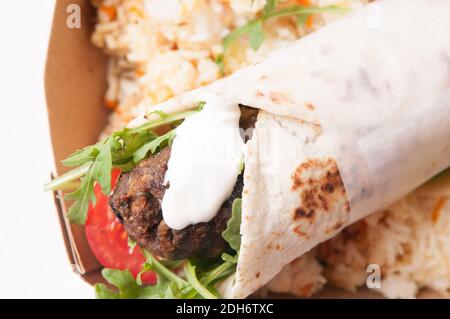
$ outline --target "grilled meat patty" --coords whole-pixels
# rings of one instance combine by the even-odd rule
[[[167,147],[160,152],[139,163],[132,171],[122,174],[110,199],[110,206],[115,214],[123,224],[130,238],[140,246],[163,258],[174,260],[197,256],[202,257],[215,257],[226,251],[231,249],[222,237],[222,232],[226,229],[227,223],[231,216],[232,204],[234,200],[242,195],[243,185],[242,173],[238,178],[236,184],[230,196],[222,205],[216,216],[210,222],[191,225],[181,230],[172,229],[164,222],[160,204],[168,185],[165,185],[164,180],[171,149]],[[258,110],[250,107],[240,105],[241,109],[240,127],[246,130],[255,126]],[[250,136],[243,137],[247,140]]]
[[[191,225],[181,230],[176,230],[169,228],[163,219],[160,203],[168,186],[164,184],[164,179],[170,154],[171,148],[167,147],[160,152],[139,163],[132,171],[122,174],[110,199],[110,206],[115,214],[123,224],[130,238],[140,246],[163,258],[174,260],[195,256],[214,257],[229,249],[228,245],[222,237],[221,233],[226,229],[227,223],[231,216],[232,204],[235,198],[241,197],[243,186],[243,179],[240,175],[231,196],[224,202],[216,216],[210,222]]]

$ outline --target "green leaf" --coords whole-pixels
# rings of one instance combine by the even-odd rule
[[[195,269],[196,267],[192,265],[193,264],[189,261],[188,261],[185,267],[185,271],[186,277],[188,281],[191,285],[200,295],[206,299],[216,299],[219,297],[218,296],[214,294],[198,280]]]
[[[232,208],[232,215],[230,219],[227,224],[227,228],[222,232],[222,236],[229,244],[231,248],[237,252],[239,252],[241,241],[240,227],[241,225],[242,201],[240,198],[236,198],[233,203]]]
[[[155,152],[170,144],[175,136],[175,131],[172,131],[162,136],[158,136],[151,130],[162,125],[177,123],[187,117],[196,113],[203,106],[201,101],[198,108],[194,110],[168,115],[160,111],[154,111],[160,115],[158,119],[152,120],[132,129],[126,128],[120,131],[115,132],[111,135],[100,142],[77,151],[64,161],[65,165],[73,166],[82,165],[57,178],[45,185],[45,190],[55,190],[67,188],[67,186],[72,185],[74,181],[80,180],[79,187],[64,198],[75,201],[69,209],[67,217],[74,223],[79,224],[84,224],[86,220],[86,216],[90,202],[95,203],[94,186],[95,182],[99,183],[104,194],[109,195],[111,188],[111,172],[113,167],[119,168],[125,171],[131,170],[139,160],[143,159],[149,151]]]
[[[158,281],[156,285],[142,286],[138,285],[136,281],[129,270],[116,270],[106,268],[102,270],[102,275],[108,283],[116,287],[117,292],[109,289],[103,284],[95,284],[96,298],[101,299],[157,299],[164,298],[165,295],[170,282],[169,282],[163,278],[158,278]]]
[[[160,110],[156,110],[154,111],[153,111],[147,114],[147,116],[154,114],[156,114],[160,116],[162,118],[168,118],[169,116],[170,115]]]
[[[148,267],[156,272],[161,276],[172,282],[175,282],[180,290],[188,286],[188,283],[183,279],[178,276],[172,272],[158,261],[153,255],[148,252],[144,250],[143,251],[144,255],[147,259],[147,264],[149,265]]]
[[[212,286],[217,282],[226,278],[235,272],[237,256],[233,257],[224,257],[230,261],[217,262],[205,261],[205,263],[209,263],[209,267],[204,269],[191,261],[184,261],[183,273],[179,275],[179,269],[181,261],[177,261],[172,264],[169,262],[158,261],[154,256],[143,249],[143,252],[147,259],[135,280],[129,271],[106,269],[102,270],[102,274],[109,283],[116,287],[116,291],[108,289],[105,285],[99,284],[95,286],[97,298],[108,299],[141,298],[163,298],[167,299],[176,298],[190,299],[195,298],[218,298],[219,295]],[[141,277],[146,271],[155,271],[157,278],[157,284],[144,286]],[[176,273],[166,267],[165,265],[170,265],[178,270]],[[185,277],[187,281],[181,277]]]
[[[122,298],[120,294],[113,291],[108,288],[103,284],[101,284],[97,283],[96,285],[95,283],[95,295],[97,299],[122,299]],[[127,298],[129,297],[123,297],[123,299]]]
[[[223,40],[223,45],[224,53],[222,54],[221,61],[224,61],[225,53],[231,46],[235,42],[241,37],[245,35],[249,35],[249,45],[253,50],[257,50],[261,45],[264,40],[263,26],[263,22],[274,18],[286,16],[295,16],[299,17],[299,22],[301,22],[308,16],[312,14],[327,13],[346,13],[350,11],[349,9],[336,6],[329,6],[321,7],[294,5],[276,10],[277,1],[272,1],[268,0],[263,10],[263,15],[255,19],[248,22],[244,25],[235,29],[226,36]]]
[[[244,163],[244,156],[242,156],[239,164],[239,174],[241,174],[243,172],[245,164]]]
[[[267,0],[265,6],[263,8],[263,14],[268,14],[275,10],[277,4],[277,0]]]
[[[220,73],[223,76],[225,73],[225,67],[224,54],[220,54],[216,57],[215,62],[218,65]]]
[[[85,177],[81,178],[81,184],[79,188],[74,192],[66,195],[65,198],[67,200],[76,200],[69,209],[67,216],[71,222],[81,225],[85,223],[86,219],[86,215],[90,202],[94,196],[94,181],[92,171],[92,165]]]
[[[93,173],[94,177],[99,183],[101,187],[103,194],[109,195],[111,188],[111,182],[112,160],[112,153],[111,149],[114,144],[115,140],[111,137],[106,139],[106,140],[101,146],[100,151],[93,165]]]
[[[251,48],[255,51],[258,50],[265,38],[263,29],[262,24],[262,20],[261,22],[260,20],[256,22],[248,33],[249,39],[249,44]]]
[[[123,131],[117,132],[112,135],[116,142],[113,146],[112,152],[113,158],[113,163],[116,168],[120,165],[123,166],[130,163],[135,164],[132,159],[134,153],[144,144],[158,137],[154,132],[150,131],[145,131],[133,132],[129,129],[124,129]]]
[[[297,18],[297,25],[301,27],[304,27],[305,26],[308,19],[308,15],[298,15]]]
[[[76,151],[67,158],[61,162],[63,165],[69,167],[81,166],[82,165],[92,161],[95,160],[96,156],[98,155],[98,151],[97,144],[96,144]]]
[[[148,143],[144,145],[134,153],[133,158],[134,162],[136,163],[140,161],[145,158],[148,152],[150,151],[151,155],[155,153],[157,149],[161,149],[168,145],[172,145],[171,144],[176,134],[175,128],[167,133],[163,135],[156,138]]]
[[[44,187],[44,191],[49,191],[59,189],[75,189],[75,187],[70,187],[74,184],[77,184],[77,181],[84,176],[85,176],[92,164],[92,162],[88,162],[80,166],[71,170],[48,183]]]
[[[242,36],[249,33],[248,32],[253,29],[253,25],[256,21],[252,21],[241,27],[237,28],[227,35],[223,40],[223,45],[224,51],[227,51],[236,40]]]
[[[238,255],[232,256],[226,253],[223,253],[221,256],[222,260],[224,260],[224,261],[236,264],[238,260]]]
[[[147,262],[146,261],[143,265],[143,267],[139,273],[137,274],[136,279],[136,283],[140,286],[144,285],[143,284],[142,279],[142,275],[147,272],[153,269],[151,264],[150,264]]]
[[[130,293],[136,288],[140,288],[136,286],[135,280],[130,271],[126,270],[124,271],[109,269],[102,269],[102,274],[105,279],[111,284],[118,288],[122,292],[126,293]]]
[[[171,282],[168,286],[168,287],[165,294],[164,299],[182,299],[183,297],[183,295],[176,284],[173,282]]]
[[[89,203],[91,200],[95,204],[94,185],[95,181],[98,181],[104,194],[109,195],[111,188],[111,179],[112,161],[111,148],[114,142],[113,138],[107,138],[103,142],[96,144],[99,151],[96,159],[91,165],[86,175],[82,178],[80,187],[75,191],[65,196],[65,200],[75,200],[75,201],[70,208],[67,216],[73,223],[80,224],[84,224],[86,220],[86,215],[89,207]]]
[[[199,276],[201,283],[205,285],[211,285],[227,277],[235,272],[236,268],[237,255],[234,257],[232,257],[233,261],[227,261],[214,265],[207,270],[202,272]]]
[[[203,109],[206,104],[206,102],[204,101],[200,101],[197,106],[196,109],[198,112],[202,110],[203,110]]]
[[[139,133],[141,132],[150,130],[154,128],[159,127],[166,124],[170,124],[177,121],[182,120],[188,117],[197,113],[199,111],[196,109],[188,111],[187,111],[174,114],[171,114],[167,117],[157,119],[144,123],[137,127],[128,130],[128,134],[132,134]]]

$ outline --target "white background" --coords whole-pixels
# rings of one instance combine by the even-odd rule
[[[16,0],[2,2],[0,13],[0,109],[0,162],[1,166],[0,185],[0,298],[91,298],[95,295],[93,289],[72,272],[65,250],[51,194],[42,192],[42,187],[49,177],[49,172],[54,169],[48,128],[44,90],[44,65],[54,5],[54,0]]]

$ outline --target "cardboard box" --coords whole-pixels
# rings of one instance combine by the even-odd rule
[[[48,115],[56,170],[55,175],[60,175],[69,170],[59,162],[75,150],[87,145],[95,143],[107,120],[108,111],[103,105],[103,98],[106,88],[106,56],[91,44],[90,39],[95,23],[95,10],[90,5],[88,0],[58,0],[56,4],[48,52],[45,77],[45,83]],[[68,205],[62,200],[62,195],[59,191],[55,196],[55,201],[70,262],[74,270],[90,283],[94,283],[101,279],[99,271],[101,267],[92,253],[86,240],[83,226],[70,224],[64,217]],[[67,8],[71,4],[78,4],[81,9],[81,29],[72,29],[67,26],[66,21],[68,17]]]
[[[68,171],[60,162],[75,150],[96,142],[107,121],[108,112],[103,103],[103,99],[106,88],[106,67],[107,57],[98,49],[92,45],[90,39],[95,23],[95,11],[90,5],[88,0],[58,0],[56,5],[47,59],[45,79],[47,105],[56,171],[53,175],[60,175]],[[69,259],[74,271],[91,284],[99,282],[104,282],[100,274],[101,266],[91,251],[86,239],[83,227],[71,224],[64,218],[69,204],[64,201],[61,192],[55,192],[55,203]],[[355,294],[349,293],[332,287],[328,287],[314,297],[319,298],[381,298],[375,292],[364,289]],[[70,29],[66,23],[68,15],[66,11],[69,4],[78,4],[81,9],[81,29]],[[426,291],[421,297],[437,297],[437,295]],[[287,295],[271,295],[270,297],[283,298]]]

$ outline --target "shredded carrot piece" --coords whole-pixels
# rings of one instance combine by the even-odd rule
[[[314,21],[314,17],[312,15],[308,16],[308,17],[306,21],[306,24],[305,24],[307,28],[311,28],[313,25]]]
[[[145,75],[145,71],[138,69],[136,69],[135,72],[136,76],[141,76]]]
[[[102,4],[99,9],[99,10],[107,16],[109,21],[115,20],[117,16],[117,10],[115,6],[109,6]]]
[[[307,28],[311,28],[313,26],[314,20],[313,15],[309,15],[307,19],[305,25]],[[310,6],[311,4],[310,0],[296,0],[297,3],[304,6]]]
[[[113,110],[117,108],[118,104],[117,100],[113,100],[105,99],[104,104],[105,102],[106,107]]]
[[[436,223],[438,220],[440,216],[442,209],[445,204],[447,199],[443,197],[444,198],[439,198],[432,212],[431,217],[433,222]]]
[[[303,297],[307,297],[311,296],[312,290],[314,286],[312,283],[310,283],[303,287],[298,291],[299,296]]]

